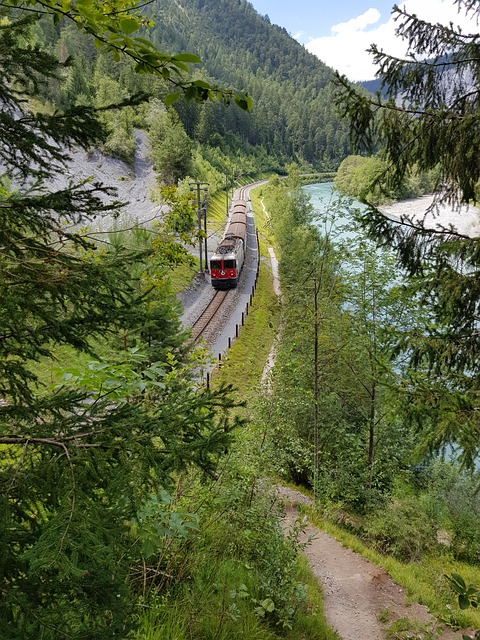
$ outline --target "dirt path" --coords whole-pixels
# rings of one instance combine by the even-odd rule
[[[385,640],[389,637],[415,639],[436,637],[440,640],[460,640],[463,633],[438,628],[434,619],[428,612],[427,608],[417,604],[407,605],[404,590],[392,581],[388,573],[381,568],[371,563],[358,554],[343,546],[335,539],[312,526],[308,526],[303,536],[303,541],[311,540],[304,552],[308,559],[313,572],[323,586],[326,619],[330,626],[337,631],[342,640]],[[286,504],[286,515],[282,524],[287,531],[299,516],[295,505],[311,503],[310,499],[299,492],[283,487],[279,487],[279,492]],[[387,636],[387,629],[396,619],[408,619],[412,631],[410,635]],[[425,625],[430,630],[434,629],[438,630],[438,636],[424,635],[419,630]]]

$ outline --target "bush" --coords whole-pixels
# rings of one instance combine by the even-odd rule
[[[449,547],[456,559],[471,563],[478,563],[480,559],[480,496],[478,492],[478,482],[471,476],[462,473],[451,463],[438,463],[433,467],[430,486],[429,490],[441,500],[445,507],[445,527],[449,535]]]
[[[367,525],[367,536],[380,552],[390,554],[402,561],[414,561],[418,560],[427,553],[432,551],[438,546],[437,539],[438,522],[433,513],[430,504],[424,499],[412,497],[405,497],[400,499],[393,499],[382,512],[376,512],[372,517]]]

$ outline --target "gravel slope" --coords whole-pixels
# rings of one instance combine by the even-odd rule
[[[426,227],[439,230],[447,230],[452,228],[462,234],[472,236],[480,235],[480,210],[476,207],[464,205],[457,210],[453,210],[450,206],[445,205],[439,206],[433,206],[434,201],[433,196],[430,195],[398,202],[389,206],[381,207],[381,211],[387,215],[397,219],[404,219],[408,221],[424,221]]]

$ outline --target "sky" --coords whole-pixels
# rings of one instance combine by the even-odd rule
[[[262,15],[268,15],[271,22],[285,28],[290,35],[297,40],[329,66],[342,72],[352,81],[369,80],[374,78],[376,70],[366,49],[373,43],[392,55],[403,56],[406,52],[404,42],[395,36],[395,25],[391,16],[391,10],[396,0],[250,0],[256,11]],[[462,27],[465,32],[478,32],[478,26],[459,12],[453,0],[397,0],[397,4],[420,18],[430,22],[453,23]]]

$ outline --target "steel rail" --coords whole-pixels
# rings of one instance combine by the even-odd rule
[[[228,289],[227,291],[216,291],[214,295],[207,306],[193,324],[191,328],[193,341],[197,341],[201,336],[212,321],[225,299],[228,293]]]

